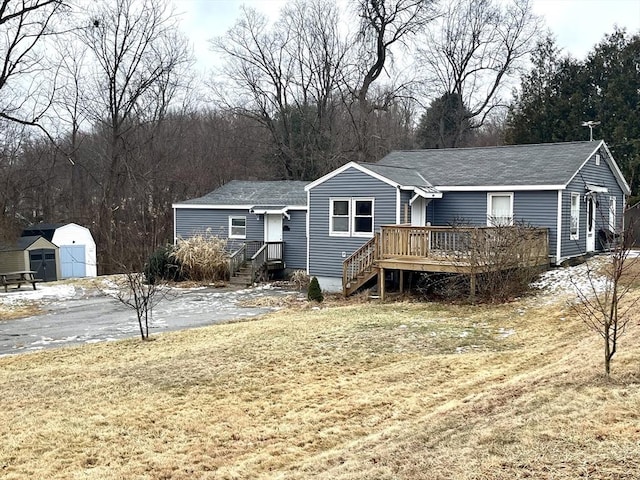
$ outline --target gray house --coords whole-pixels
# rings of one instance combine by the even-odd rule
[[[323,289],[350,292],[374,276],[383,277],[384,268],[427,269],[416,258],[432,261],[438,247],[455,240],[450,227],[466,226],[465,236],[470,229],[487,228],[521,222],[537,227],[544,232],[542,262],[556,264],[568,258],[605,249],[607,242],[622,226],[625,198],[631,192],[605,143],[600,141],[455,149],[395,151],[373,164],[351,162],[306,185],[302,182],[232,182],[203,197],[174,205],[176,239],[207,231],[240,242],[251,240],[284,242],[287,268],[305,268],[309,274],[318,277]],[[393,264],[387,261],[392,256],[401,260]],[[384,248],[396,249],[384,253]]]
[[[568,258],[605,248],[605,232],[614,232],[621,228],[626,197],[631,192],[605,143],[601,141],[434,150],[395,151],[373,164],[349,163],[307,185],[309,226],[308,251],[308,273],[318,277],[324,288],[336,289],[344,285],[346,273],[345,261],[386,225],[409,225],[416,227],[467,225],[488,227],[522,222],[547,229],[548,261],[557,264]],[[429,237],[426,244],[432,244],[434,239]]]
[[[234,180],[202,197],[174,204],[174,240],[205,234],[220,236],[228,239],[230,249],[234,250],[244,244],[270,242],[275,246],[279,244],[284,246],[283,250],[278,249],[278,254],[282,253],[282,267],[289,269],[306,269],[306,194],[303,188],[307,182],[291,181],[240,181]]]

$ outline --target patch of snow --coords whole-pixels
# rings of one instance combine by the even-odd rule
[[[608,256],[598,256],[590,259],[582,264],[570,267],[558,267],[543,273],[536,282],[532,283],[532,287],[539,289],[544,293],[556,295],[568,295],[573,296],[580,292],[587,295],[595,294],[605,291],[609,286],[609,280],[604,276],[598,273],[602,266],[606,264],[609,258]]]
[[[24,288],[18,289],[11,289],[6,293],[0,293],[0,303],[6,305],[13,305],[30,301],[46,299],[52,299],[61,300],[73,298],[77,292],[74,286],[66,284],[54,285],[49,286],[45,284],[38,284],[36,290]]]

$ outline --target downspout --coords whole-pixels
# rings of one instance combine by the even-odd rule
[[[309,232],[310,224],[310,206],[311,208],[310,199],[310,190],[307,190],[307,199],[306,222],[306,271],[307,275],[310,275],[310,236]]]
[[[556,227],[557,231],[556,248],[556,253],[555,264],[557,265],[561,262],[562,232],[562,211],[563,191],[558,189],[557,208],[557,223]]]

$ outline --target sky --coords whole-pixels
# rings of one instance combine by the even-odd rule
[[[601,40],[605,33],[611,33],[615,26],[626,27],[629,32],[640,32],[640,0],[532,0],[534,13],[544,18],[547,27],[556,36],[557,44],[567,53],[578,59],[583,59],[593,46]],[[198,69],[204,72],[209,70],[209,65],[216,63],[215,55],[210,51],[208,40],[216,36],[224,35],[227,30],[232,27],[239,15],[240,6],[244,4],[251,6],[275,19],[286,0],[174,0],[185,32],[193,43]]]

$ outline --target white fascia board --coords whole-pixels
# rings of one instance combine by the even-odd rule
[[[625,195],[631,195],[631,190],[622,173],[614,159],[606,143],[602,139],[601,144],[607,153],[607,162],[612,170],[617,179],[619,184]]]
[[[451,191],[449,192],[474,191],[490,191],[494,192],[501,191],[525,191],[562,190],[566,189],[566,185],[489,185],[485,186],[435,186],[434,188],[443,192]]]
[[[631,190],[620,170],[604,140],[600,140],[594,149],[583,162],[567,183],[567,186],[574,179],[586,164],[601,147],[603,147],[607,153],[606,161],[613,173],[620,187],[625,195],[630,195]]]
[[[250,210],[255,205],[231,205],[209,204],[174,204],[171,206],[175,209],[219,209],[242,210]],[[286,209],[289,210],[307,210],[307,206],[287,206]]]
[[[442,198],[442,192],[438,191],[439,192],[430,192],[426,191],[419,187],[412,187],[411,190],[417,195],[422,197],[423,198],[427,199]]]
[[[399,188],[399,184],[381,175],[376,173],[353,161],[346,164],[308,184],[304,187],[306,191],[308,191],[318,185],[319,185],[350,168],[353,168],[374,178],[394,187]]]

